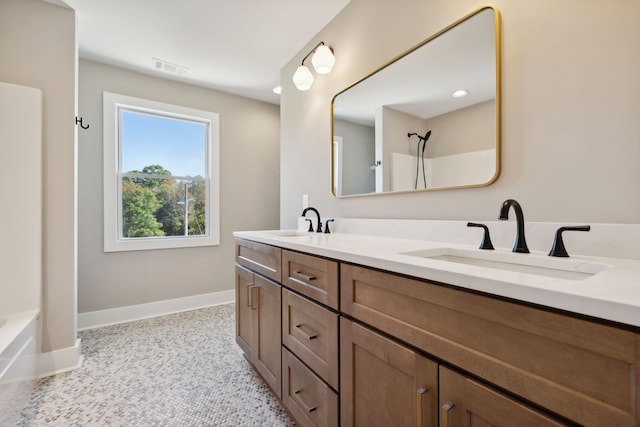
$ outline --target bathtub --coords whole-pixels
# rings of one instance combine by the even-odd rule
[[[4,315],[0,320],[0,426],[13,426],[21,410],[29,398],[37,373],[39,347],[37,338],[39,333],[39,310],[31,310],[14,314]]]
[[[21,209],[0,209],[0,224],[20,224],[20,227],[6,227],[0,242],[0,427],[13,426],[20,411],[28,401],[37,372],[42,329],[41,311],[42,303],[43,252],[42,237],[43,233],[42,148],[42,92],[37,89],[0,82],[0,144],[3,148],[0,158],[0,200],[10,200],[12,205]],[[23,179],[25,165],[29,166],[28,179]],[[20,176],[20,186],[15,183],[15,176]]]

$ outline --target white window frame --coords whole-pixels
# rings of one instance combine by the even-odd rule
[[[212,246],[220,245],[219,166],[219,115],[216,113],[107,92],[103,92],[103,136],[104,242],[104,252],[144,250]],[[119,108],[209,123],[208,147],[206,153],[208,176],[208,200],[206,208],[206,234],[197,236],[166,236],[126,238],[122,236],[121,192],[119,164],[121,154],[119,136]]]

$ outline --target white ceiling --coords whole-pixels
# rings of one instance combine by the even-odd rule
[[[330,21],[347,5],[350,0],[64,0],[77,14],[80,57],[134,70],[140,72],[178,80],[277,104],[280,98],[271,91],[280,83],[280,70]],[[185,76],[176,76],[153,69],[153,57],[189,68]]]

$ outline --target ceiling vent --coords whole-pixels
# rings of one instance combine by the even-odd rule
[[[173,74],[180,75],[184,75],[188,72],[189,68],[176,64],[172,63],[156,58],[152,58],[153,64],[154,69],[168,73]]]

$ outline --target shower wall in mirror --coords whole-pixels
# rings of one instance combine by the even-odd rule
[[[496,181],[500,171],[500,14],[494,7],[485,7],[471,13],[392,60],[387,64],[337,94],[332,100],[332,190],[335,196],[373,195],[394,192],[421,191],[484,186]]]

